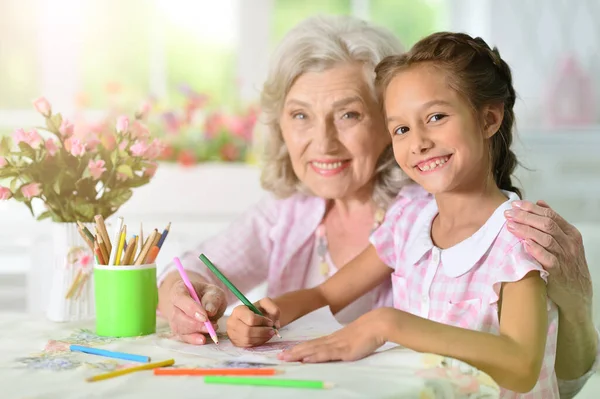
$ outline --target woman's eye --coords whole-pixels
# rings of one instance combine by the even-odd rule
[[[406,133],[410,130],[409,128],[405,126],[400,126],[402,127],[399,127],[394,130],[394,134],[397,135],[401,135]]]
[[[347,112],[342,115],[342,119],[358,119],[360,115],[356,112]]]
[[[443,114],[435,114],[430,117],[429,121],[434,122],[440,121],[441,120],[447,116]]]
[[[301,119],[306,119],[306,115],[303,113],[294,113],[292,116],[293,119],[298,119],[303,120]]]

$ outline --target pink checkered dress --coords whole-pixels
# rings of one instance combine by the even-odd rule
[[[222,285],[198,258],[199,253],[204,253],[232,282],[241,292],[246,293],[267,280],[268,286],[268,295],[273,298],[298,289],[310,288],[307,273],[314,263],[315,233],[325,214],[326,204],[325,199],[298,194],[285,199],[279,199],[269,196],[256,205],[228,227],[225,231],[201,243],[194,249],[187,252],[180,257],[185,268],[200,274],[213,283],[224,288],[229,304],[237,303],[237,298]],[[392,305],[391,284],[389,280],[374,289],[374,297],[373,308]],[[428,193],[419,186],[411,185],[398,195],[408,195],[412,197],[427,197]],[[158,278],[159,286],[169,272],[176,270],[174,264],[169,264]]]
[[[498,317],[498,302],[501,283],[519,281],[531,270],[539,271],[544,280],[548,274],[526,251],[522,242],[505,228],[504,210],[511,208],[510,202],[519,199],[515,193],[504,192],[510,199],[497,209],[487,222],[473,236],[450,248],[441,250],[432,243],[430,234],[432,222],[438,211],[436,202],[431,197],[419,198],[402,197],[388,210],[385,221],[379,229],[372,234],[371,241],[383,261],[395,270],[392,277],[394,307],[434,321],[478,331],[498,334],[500,329]],[[533,390],[524,395],[503,389],[502,398],[554,399],[559,397],[554,367],[556,352],[558,313],[556,306],[548,299],[549,326],[544,360],[539,379]]]

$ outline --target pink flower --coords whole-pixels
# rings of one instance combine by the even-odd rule
[[[151,109],[151,104],[149,101],[145,101],[141,106],[137,114],[140,119],[145,119],[148,115]]]
[[[137,142],[133,144],[130,148],[131,154],[134,156],[138,157],[142,157],[147,152],[149,148],[148,144],[142,141],[137,141]]]
[[[154,162],[144,170],[144,175],[150,178],[151,178],[155,175],[158,165],[156,162]]]
[[[12,193],[11,192],[8,188],[1,186],[0,187],[0,200],[7,200],[12,197]]]
[[[77,139],[72,139],[70,143],[70,151],[72,155],[76,157],[84,155],[86,151],[86,147],[84,143]]]
[[[119,145],[119,149],[122,151],[124,151],[127,147],[129,143],[129,141],[127,140],[123,140]]]
[[[206,120],[205,132],[207,137],[212,138],[216,136],[222,128],[224,122],[224,118],[222,114],[217,112],[210,115]]]
[[[29,132],[24,131],[24,130],[19,128],[13,132],[12,136],[15,143],[17,146],[21,141],[29,145],[33,148],[38,148],[43,141],[42,137],[39,134],[35,128]]]
[[[111,133],[106,133],[108,134],[104,134],[100,137],[100,141],[104,148],[109,151],[113,151],[116,147],[116,140],[115,136]]]
[[[41,188],[39,183],[31,183],[21,187],[21,191],[23,195],[26,199],[30,200],[34,197],[39,196],[41,192]]]
[[[137,120],[133,122],[131,129],[131,134],[133,139],[145,139],[149,137],[150,133],[147,127],[139,121],[137,121]]]
[[[62,119],[61,125],[59,128],[59,132],[64,138],[68,138],[69,137],[73,134],[74,130],[74,126],[68,119],[64,119],[63,121]]]
[[[50,116],[51,112],[51,105],[46,98],[42,97],[40,97],[33,101],[33,104],[36,110],[41,114],[46,117]]]
[[[105,162],[104,160],[100,160],[94,161],[95,160],[90,160],[88,164],[88,167],[93,178],[93,179],[98,180],[101,176],[107,169],[105,167]]]
[[[125,174],[121,172],[117,172],[116,176],[118,181],[125,181],[129,179],[129,177]]]
[[[116,128],[117,132],[122,133],[124,133],[128,131],[129,125],[129,118],[126,116],[121,116],[117,119]]]
[[[48,155],[53,156],[57,153],[58,149],[58,148],[52,138],[50,138],[46,141],[45,145]]]
[[[154,139],[148,148],[144,155],[145,158],[151,160],[157,159],[162,153],[164,149],[164,144],[158,139]]]
[[[79,258],[79,262],[84,269],[88,267],[91,264],[92,258],[91,254],[85,253]]]
[[[0,156],[0,168],[1,168],[7,165],[7,163],[8,163],[4,157]]]

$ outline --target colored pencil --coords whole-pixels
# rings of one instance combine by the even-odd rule
[[[169,232],[170,232],[171,223],[170,221],[165,229],[164,229],[159,241],[158,241],[157,245],[159,249],[163,247],[162,246]]]
[[[135,246],[135,237],[130,238],[130,239],[126,249],[125,252],[122,263],[124,265],[129,265],[130,263],[130,259],[135,249],[134,244]]]
[[[107,264],[106,263],[106,261],[99,246],[98,242],[96,242],[94,248],[94,252],[97,257],[97,263],[101,265]]]
[[[232,283],[228,280],[204,254],[200,254],[199,257],[202,262],[210,269],[223,284],[227,286],[234,295],[245,305],[252,311],[256,314],[260,316],[264,316],[260,310],[253,305]],[[282,338],[275,326],[272,326],[279,338]]]
[[[152,244],[154,241],[156,235],[156,231],[152,231],[154,232],[146,239],[146,242],[143,247],[134,264],[137,265],[142,265],[145,260],[150,249]]]
[[[97,242],[101,252],[104,259],[105,265],[108,263],[110,250],[109,252],[107,246],[103,238],[101,234],[97,235]]]
[[[84,241],[93,252],[94,245],[93,247],[93,240],[90,240],[89,238],[84,232],[79,225],[78,227],[77,225],[77,229],[80,235]]]
[[[111,253],[112,247],[110,242],[110,238],[102,215],[96,215],[94,219],[95,219],[97,228],[101,238],[105,246],[106,251],[107,255]],[[110,256],[106,256],[107,261],[109,257]]]
[[[118,359],[134,361],[143,363],[147,363],[151,361],[151,357],[121,352],[112,351],[90,347],[78,345],[70,345],[70,350],[74,352],[80,352],[107,357],[115,358]]]
[[[94,376],[87,379],[88,382],[93,382],[107,379],[112,378],[134,372],[145,370],[149,370],[160,367],[165,367],[173,365],[175,362],[173,358],[168,360],[153,363],[149,363],[139,366],[121,369],[114,371]]]
[[[143,226],[142,222],[140,222],[140,236],[139,245],[140,255],[141,253],[143,246],[145,243],[144,239]],[[136,256],[139,256],[139,254],[136,254]]]
[[[124,245],[125,245],[126,231],[126,225],[123,225],[122,228],[119,239],[117,248],[117,252],[114,265],[120,265],[123,253]]]
[[[173,260],[180,275],[189,293],[194,300],[199,304],[202,304],[191,282],[188,277],[186,272],[178,257],[175,257]],[[204,324],[209,333],[210,336],[214,343],[218,345],[219,341],[211,322],[208,319]]]
[[[212,376],[206,376],[203,381],[208,384],[217,384],[240,385],[263,386],[295,388],[320,389],[330,389],[334,387],[334,384],[322,381],[312,380],[301,380],[283,379],[271,378],[249,377]]]
[[[81,223],[81,222],[78,221],[76,222],[80,228],[90,241],[93,242],[94,238],[94,237],[86,226]]]
[[[115,261],[117,253],[117,246],[120,237],[121,231],[124,221],[123,217],[119,217],[117,225],[115,227],[113,235],[113,241],[114,245],[112,245],[112,251],[111,249],[108,265],[115,265]]]
[[[194,368],[190,369],[186,368],[158,368],[154,370],[154,375],[185,376],[190,376],[227,375],[269,375],[269,376],[281,373],[279,370],[263,368],[261,369],[239,368],[237,369],[233,368],[227,369],[208,369]]]

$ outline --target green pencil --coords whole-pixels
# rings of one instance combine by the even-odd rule
[[[199,259],[211,270],[222,283],[226,285],[237,298],[246,306],[257,315],[264,316],[239,290],[219,271],[216,267],[204,254],[200,254]],[[278,337],[281,338],[276,328],[273,326]]]
[[[217,376],[206,376],[203,381],[208,384],[220,384],[241,385],[264,386],[278,387],[295,388],[320,389],[330,389],[334,387],[334,384],[326,382],[314,380],[295,380],[289,379],[267,378],[245,377]]]

